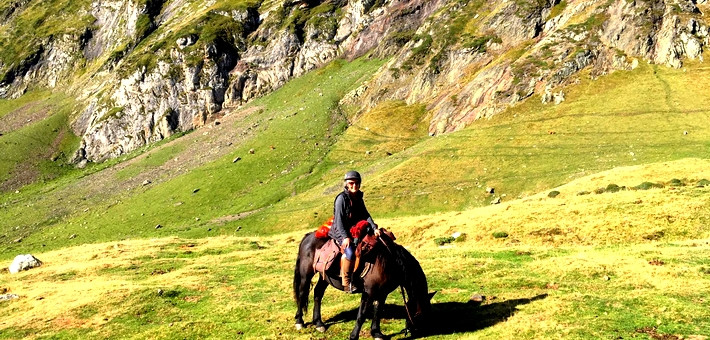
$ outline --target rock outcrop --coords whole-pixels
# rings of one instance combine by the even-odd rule
[[[696,4],[691,1],[617,1],[605,3],[587,0],[569,1],[511,1],[488,3],[480,13],[490,13],[481,19],[476,13],[468,22],[479,22],[475,35],[453,43],[429,42],[425,37],[443,36],[442,31],[452,30],[436,22],[452,23],[462,10],[461,5],[449,4],[434,17],[420,26],[414,39],[405,45],[374,79],[357,93],[346,98],[350,105],[354,99],[364,111],[372,108],[382,101],[402,100],[408,103],[426,103],[433,114],[429,129],[431,134],[445,133],[461,129],[477,119],[493,116],[508,107],[535,94],[540,95],[543,103],[564,101],[564,87],[577,82],[581,70],[589,69],[593,78],[618,70],[629,70],[635,68],[640,60],[680,68],[684,59],[702,60],[702,52],[708,44],[708,29]],[[423,47],[429,52],[421,57]]]
[[[76,15],[84,22],[65,33],[39,37],[42,42],[16,60],[0,61],[0,97],[18,97],[33,85],[54,88],[65,83],[85,105],[72,126],[82,138],[81,146],[74,156],[74,162],[99,161],[122,154],[179,132],[194,129],[217,117],[225,107],[239,105],[277,89],[290,80],[340,57],[352,59],[367,55],[391,59],[369,83],[347,96],[344,101],[366,111],[385,101],[396,100],[428,104],[431,135],[459,130],[477,119],[490,117],[536,94],[543,103],[559,103],[564,100],[566,87],[576,83],[584,69],[594,78],[620,70],[632,70],[642,61],[680,68],[687,59],[703,60],[702,54],[709,41],[708,27],[701,13],[706,1],[676,0],[616,1],[569,0],[463,1],[439,0],[384,0],[288,1],[238,6],[214,0],[196,5],[185,0],[161,1],[96,0]],[[10,7],[0,9],[0,20],[13,21],[27,8],[27,1],[15,1]],[[79,82],[71,82],[78,71],[91,73]]]

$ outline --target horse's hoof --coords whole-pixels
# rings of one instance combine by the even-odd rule
[[[295,327],[297,331],[299,331],[303,329],[304,327],[304,325],[299,323],[298,323],[294,325],[296,326]]]
[[[316,330],[322,333],[324,333],[326,330],[327,329],[323,326],[320,326],[316,327]]]

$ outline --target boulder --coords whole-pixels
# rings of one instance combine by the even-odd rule
[[[19,298],[20,297],[16,294],[1,294],[0,297],[0,301],[5,301]]]
[[[41,261],[30,254],[26,254],[24,255],[20,255],[16,256],[9,268],[9,273],[14,274],[24,270],[28,270],[42,265]]]

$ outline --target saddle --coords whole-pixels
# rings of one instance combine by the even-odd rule
[[[313,267],[316,272],[320,273],[322,277],[326,277],[325,273],[340,256],[340,250],[334,239],[329,239],[321,248],[317,248],[315,252]]]
[[[380,228],[382,237],[378,238],[373,235],[367,235],[362,238],[356,249],[356,258],[353,272],[353,276],[364,277],[367,273],[374,262],[379,247],[388,247],[396,239],[393,233],[383,228]],[[331,267],[341,256],[339,248],[334,239],[330,239],[321,247],[316,249],[315,253],[313,266],[315,271],[321,274],[321,277],[325,279],[328,278],[327,272]]]

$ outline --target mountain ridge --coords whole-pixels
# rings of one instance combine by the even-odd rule
[[[0,55],[0,97],[16,97],[33,87],[72,88],[83,108],[73,114],[73,131],[83,139],[71,162],[106,160],[204,124],[225,107],[242,104],[282,86],[287,81],[339,57],[351,59],[367,54],[392,58],[371,81],[348,98],[362,113],[385,101],[402,100],[409,104],[423,103],[431,113],[428,132],[437,134],[460,130],[475,120],[492,116],[536,94],[545,102],[562,102],[567,88],[578,82],[582,70],[589,70],[592,78],[618,70],[634,69],[640,60],[681,68],[684,59],[700,59],[708,40],[708,27],[702,16],[705,1],[543,1],[521,0],[498,2],[476,1],[372,1],[217,1],[201,4],[185,1],[120,1],[74,2],[74,18],[53,29],[46,26],[54,20],[41,5],[28,1],[11,1],[2,8],[6,45],[14,38],[38,41],[36,52],[13,55],[11,49]],[[16,26],[24,21],[34,22],[46,36],[30,37]],[[59,9],[60,17],[72,18],[71,14]],[[63,0],[54,0],[50,5],[58,7]]]

